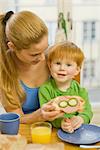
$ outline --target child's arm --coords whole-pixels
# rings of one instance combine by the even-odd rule
[[[50,88],[47,86],[42,86],[39,90],[39,97],[40,105],[42,112],[43,115],[45,120],[48,121],[50,121],[54,127],[59,128],[61,125],[62,116],[65,114],[59,110],[55,110],[55,108],[52,104],[52,102],[55,98],[56,99],[55,97],[53,100],[52,95],[50,92]]]
[[[85,100],[84,107],[83,111],[81,112],[79,112],[78,116],[82,117],[84,119],[84,123],[90,123],[90,122],[92,118],[93,114],[90,102],[89,101],[88,94],[86,90],[87,89],[82,88],[81,90],[80,88],[80,93],[79,93],[81,97]]]

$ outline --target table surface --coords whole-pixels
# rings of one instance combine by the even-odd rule
[[[71,144],[61,141],[57,136],[57,129],[55,129],[53,128],[52,132],[51,143],[63,142],[64,144],[64,150],[88,150],[90,149],[83,149],[76,145]],[[27,138],[28,143],[31,143],[31,134],[30,129],[31,125],[21,124],[20,123],[19,133]],[[100,143],[95,144],[98,145],[100,145]],[[96,149],[92,149],[90,150],[95,150]]]

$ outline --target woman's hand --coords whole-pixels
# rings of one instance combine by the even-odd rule
[[[41,108],[41,112],[44,119],[48,121],[52,121],[58,118],[63,116],[65,114],[59,110],[55,110],[55,106],[52,105],[52,102],[54,101],[49,101],[48,103],[44,104]]]

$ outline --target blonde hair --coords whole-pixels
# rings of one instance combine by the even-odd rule
[[[18,72],[15,61],[14,60],[14,52],[11,52],[11,51],[7,53],[8,49],[7,42],[10,41],[14,44],[16,51],[20,51],[22,49],[28,49],[31,44],[34,43],[39,43],[43,36],[47,35],[48,33],[48,31],[46,26],[42,20],[36,15],[33,13],[29,11],[23,11],[11,15],[11,17],[7,20],[6,25],[3,22],[5,15],[0,15],[0,62],[0,83],[3,99],[3,101],[2,102],[4,107],[9,111],[9,108],[15,109],[16,108],[21,107],[21,102],[22,104],[25,99],[25,94],[21,86],[20,85],[18,77]]]
[[[64,59],[67,60],[71,60],[76,62],[78,67],[81,67],[82,63],[84,59],[84,55],[81,49],[73,43],[68,41],[67,42],[61,43],[56,44],[49,49],[47,57],[47,60],[49,64],[53,61],[57,59],[64,60]]]

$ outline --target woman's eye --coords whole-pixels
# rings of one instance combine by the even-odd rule
[[[29,56],[36,57],[40,54],[33,54]]]

